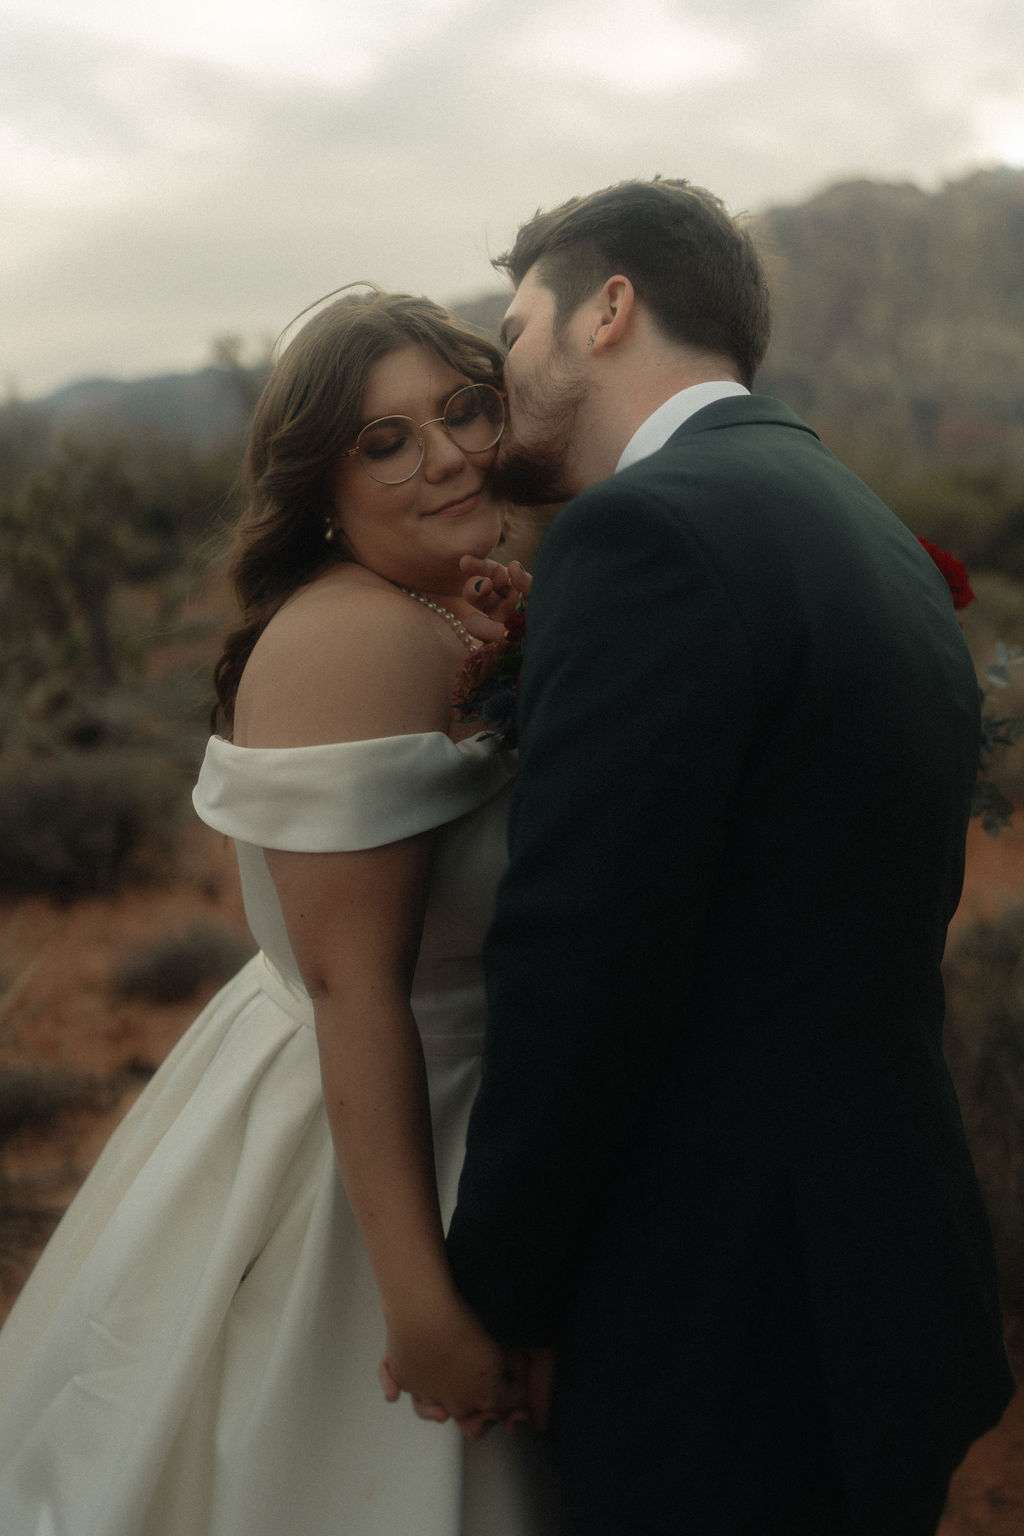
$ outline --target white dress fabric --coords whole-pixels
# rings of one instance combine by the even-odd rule
[[[280,750],[250,750],[212,739],[193,799],[202,818],[237,841],[247,916],[262,951],[215,997],[178,1044],[115,1133],[48,1246],[0,1335],[0,1531],[3,1536],[542,1536],[553,1530],[533,1442],[497,1431],[468,1444],[455,1427],[418,1421],[407,1399],[388,1406],[376,1382],[384,1330],[372,1274],[337,1168],[323,1104],[311,1005],[298,975],[262,849],[329,851],[373,847],[437,827],[428,914],[412,1000],[427,1059],[441,1201],[446,1222],[454,1203],[468,1115],[479,1077],[485,1004],[480,953],[505,855],[506,798],[514,761],[486,736],[456,743],[438,732],[353,743]]]

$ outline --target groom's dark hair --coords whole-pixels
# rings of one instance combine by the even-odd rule
[[[766,274],[751,236],[713,194],[686,181],[656,177],[650,181],[626,181],[584,197],[573,198],[550,212],[541,211],[519,229],[512,249],[492,262],[518,285],[529,269],[538,264],[541,281],[554,292],[556,330],[612,274],[626,275],[664,334],[672,340],[727,354],[737,365],[742,380],[749,388],[767,349],[770,333],[770,304]]]

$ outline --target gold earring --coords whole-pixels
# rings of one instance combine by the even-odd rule
[[[587,343],[588,347],[592,347],[595,343],[595,338],[592,334],[588,339]]]
[[[335,527],[332,519],[325,519],[325,527],[324,538],[326,542],[332,542],[335,536]]]

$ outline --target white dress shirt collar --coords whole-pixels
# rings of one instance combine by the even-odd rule
[[[652,454],[662,447],[675,430],[687,419],[703,407],[720,399],[750,393],[744,386],[734,381],[714,380],[687,387],[670,397],[645,420],[629,440],[616,466],[616,473]]]

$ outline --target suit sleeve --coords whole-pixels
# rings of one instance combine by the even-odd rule
[[[751,646],[727,580],[676,509],[613,479],[578,498],[557,519],[542,548],[531,598],[521,703],[520,768],[510,822],[510,857],[486,951],[489,1009],[483,1082],[472,1115],[449,1252],[458,1287],[495,1335],[511,1345],[551,1343],[625,1145],[637,1132],[658,1085],[661,1066],[685,1032],[691,966],[742,760],[749,746],[756,688]]]

